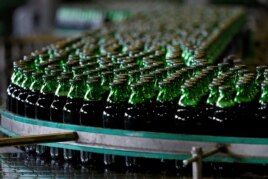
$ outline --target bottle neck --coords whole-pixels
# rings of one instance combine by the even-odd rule
[[[15,69],[14,70],[11,77],[11,83],[14,84],[15,84],[16,80],[16,79],[19,75],[18,71],[19,70]]]
[[[173,91],[171,87],[164,87],[162,88],[161,88],[158,94],[157,99],[158,102],[169,102],[173,100],[174,98],[173,94],[172,96],[173,92]]]
[[[248,88],[250,87],[246,86],[248,87],[244,86],[246,87],[241,87],[237,89],[237,92],[235,98],[235,102],[238,103],[243,103],[250,102],[251,100],[249,93],[250,91]]]
[[[15,80],[14,81],[14,82],[17,86],[22,87],[22,83],[25,79],[24,80],[24,75],[22,71],[20,70],[19,69],[18,74]]]
[[[46,80],[44,85],[42,85],[40,92],[44,94],[54,94],[55,91],[57,86],[56,87],[56,83],[53,79],[50,79]]]
[[[129,95],[127,93],[127,86],[119,85],[121,86],[112,87],[112,88],[109,94],[107,101],[110,103],[116,103],[127,102],[128,100]]]
[[[142,85],[140,88],[136,89],[132,89],[132,93],[131,94],[128,102],[131,104],[139,104],[144,103],[148,101],[148,98],[146,98],[144,93],[142,89]]]
[[[219,97],[219,93],[217,89],[212,89],[214,90],[211,90],[207,99],[206,103],[212,105],[216,105],[218,97]]]
[[[264,79],[264,73],[263,75],[264,71],[263,69],[263,71],[259,70],[258,72],[257,70],[256,82],[259,84],[261,84]]]
[[[268,88],[262,88],[262,91],[261,96],[259,102],[262,104],[267,104],[268,102]]]
[[[88,84],[87,86],[87,90],[85,95],[84,97],[84,101],[101,101],[102,99],[102,94],[103,90],[101,89],[100,85],[94,84],[96,85],[92,85]]]
[[[42,77],[40,76],[41,77],[36,77],[32,83],[30,87],[30,90],[34,92],[38,92],[42,86]]]
[[[69,88],[69,80],[65,80],[67,81],[61,81],[57,87],[55,94],[55,96],[60,97],[67,97],[69,90],[70,86]]]
[[[33,79],[31,75],[32,74],[25,74],[24,81],[22,83],[22,88],[26,90],[29,89],[33,81]]]
[[[71,86],[68,93],[67,97],[71,99],[83,99],[86,92],[86,90],[85,86],[83,82],[79,82],[81,83],[76,83],[72,85]]]
[[[154,83],[150,82],[151,83],[145,83],[142,88],[142,90],[141,90],[145,100],[150,101],[156,98],[155,90],[154,87]]]
[[[112,75],[104,75],[102,76],[101,85],[104,90],[109,90],[109,85],[112,81]]]
[[[182,96],[180,97],[179,104],[180,106],[189,107],[193,107],[197,106],[199,101],[193,90],[188,89],[186,90],[182,90]]]

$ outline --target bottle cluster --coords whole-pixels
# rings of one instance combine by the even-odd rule
[[[131,15],[130,11],[119,9],[105,9],[105,10],[101,8],[84,6],[78,6],[70,5],[68,6],[63,6],[58,9],[56,13],[56,23],[57,27],[62,28],[85,29],[98,27],[99,26],[105,22],[109,22],[111,23],[123,21],[128,19]]]
[[[78,37],[72,38],[56,43],[34,52],[13,64],[14,71],[11,78],[11,83],[7,90],[7,110],[22,116],[46,121],[87,126],[139,131],[148,131],[189,134],[224,135],[238,135],[236,127],[246,123],[245,127],[250,126],[243,118],[255,115],[251,102],[258,103],[261,83],[265,92],[266,86],[264,79],[266,67],[258,67],[258,75],[248,72],[246,67],[235,60],[229,60],[233,63],[222,63],[215,66],[211,65],[223,50],[244,22],[244,12],[240,9],[211,8],[205,9],[200,8],[190,13],[186,7],[177,12],[172,11],[160,16],[164,12],[152,12],[148,14],[140,14],[134,17],[129,21],[88,32]],[[30,146],[25,149],[31,151],[35,150],[38,155],[49,155],[53,159],[63,158],[67,161],[80,160],[84,163],[94,160],[100,161],[100,155],[66,149],[50,148],[39,146]],[[116,166],[118,161],[128,168],[136,168],[145,162],[131,157],[122,158],[112,155],[104,155],[102,160],[105,166]],[[265,104],[265,95],[261,95],[261,104]],[[250,109],[253,112],[248,115],[242,115]],[[224,126],[228,126],[230,130],[226,131]],[[152,17],[160,15],[157,19]],[[238,107],[239,113],[235,112]],[[260,110],[265,107],[261,105]]]

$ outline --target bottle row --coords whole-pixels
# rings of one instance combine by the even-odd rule
[[[71,73],[60,73],[57,78],[53,75],[48,75],[25,68],[21,76],[19,67],[13,83],[8,88],[7,109],[16,114],[36,119],[78,125],[139,131],[147,131],[188,134],[259,137],[267,137],[263,128],[266,124],[267,112],[267,100],[268,70],[266,66],[258,66],[255,72],[250,72],[244,64],[221,63],[216,66],[210,65],[200,65],[193,67],[186,67],[181,65],[170,71],[160,68],[146,74],[136,73],[114,75],[111,71],[102,76],[80,75],[73,77]],[[18,81],[22,81],[22,87],[16,85]]]

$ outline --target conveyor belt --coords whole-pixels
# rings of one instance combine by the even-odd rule
[[[36,120],[15,115],[6,111],[1,111],[2,116],[1,123],[1,131],[10,136],[20,136],[32,134],[42,134],[59,132],[76,131],[80,137],[77,141],[41,144],[48,146],[99,153],[112,154],[126,156],[134,156],[152,158],[177,159],[182,160],[191,156],[191,147],[196,146],[200,147],[205,151],[215,147],[219,144],[224,144],[228,146],[228,154],[218,154],[214,156],[206,158],[205,160],[210,161],[235,162],[248,163],[268,163],[268,139],[254,138],[223,137],[217,136],[206,136],[188,135],[172,134],[148,132],[138,132],[122,130],[107,129],[91,127],[86,127],[74,125],[56,123]]]

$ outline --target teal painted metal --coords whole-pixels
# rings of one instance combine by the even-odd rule
[[[154,138],[174,140],[182,140],[204,142],[229,143],[254,144],[268,144],[268,139],[242,138],[230,137],[200,136],[190,135],[168,134],[163,133],[143,132],[137,132],[122,130],[105,129],[92,127],[86,127],[74,125],[69,125],[37,120],[18,116],[3,110],[1,110],[0,113],[4,116],[8,118],[18,122],[22,122],[28,124],[38,125],[55,128],[64,129],[94,133],[109,134],[113,135],[126,136],[134,136],[144,138]],[[96,153],[111,154],[116,155],[137,157],[156,158],[170,159],[181,160],[191,157],[189,150],[189,154],[171,154],[161,153],[147,152],[127,151],[123,150],[92,147],[77,143],[46,143],[44,144],[38,144],[41,145],[69,149],[81,151],[86,151]],[[264,158],[257,158],[253,157],[243,158],[235,158],[227,156],[212,156],[203,160],[206,161],[211,161],[239,163],[268,163],[268,159]],[[12,137],[18,136],[17,134],[4,128],[0,126],[0,131]]]
[[[109,129],[94,127],[90,127],[74,125],[44,121],[18,116],[3,110],[1,110],[0,113],[4,116],[19,122],[36,125],[50,127],[54,128],[65,129],[75,131],[88,132],[93,133],[113,135],[124,136],[138,137],[145,138],[153,138],[173,140],[179,140],[192,141],[205,142],[226,143],[249,144],[268,144],[268,139],[262,138],[247,138],[231,137],[211,136],[191,135],[175,134],[159,133],[151,132],[135,131],[121,130],[113,129]]]
[[[109,154],[126,156],[141,157],[154,158],[182,160],[183,160],[192,156],[190,155],[174,155],[155,153],[134,152],[128,151],[113,150],[101,148],[92,148],[83,146],[79,146],[61,143],[48,143],[44,144],[38,144],[46,146],[62,148],[76,150],[81,151],[79,150],[97,153]],[[208,161],[226,162],[231,163],[252,163],[261,164],[268,163],[268,159],[256,158],[253,157],[249,158],[243,158],[237,159],[239,158],[233,158],[225,156],[214,156],[204,159],[205,162]],[[1,127],[0,126],[0,131],[8,135],[13,137],[18,136],[18,135]]]

